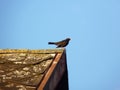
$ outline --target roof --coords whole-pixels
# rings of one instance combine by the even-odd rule
[[[50,78],[59,61],[65,50],[63,49],[51,49],[39,50],[17,49],[1,49],[0,52],[0,90],[32,90],[36,90],[38,88],[39,90],[43,90],[43,89],[49,80],[50,83],[49,77]],[[64,72],[64,68],[61,72],[62,73]],[[49,86],[48,88],[50,88]],[[47,90],[46,88],[45,90]]]

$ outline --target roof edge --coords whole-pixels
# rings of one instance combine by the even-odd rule
[[[11,53],[60,53],[64,52],[65,48],[59,48],[55,49],[0,49],[0,54],[1,54],[4,53],[2,54]]]

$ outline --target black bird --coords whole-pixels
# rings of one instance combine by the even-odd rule
[[[69,38],[65,38],[67,39],[57,42],[48,42],[48,44],[53,44],[57,46],[56,48],[63,47],[67,46],[69,42],[71,39]]]

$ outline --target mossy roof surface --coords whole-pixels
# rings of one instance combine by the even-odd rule
[[[39,85],[42,80],[42,79],[49,68],[57,53],[62,53],[63,51],[63,49],[51,49],[41,50],[37,50],[15,49],[1,49],[0,52],[0,90],[35,90],[38,85]]]

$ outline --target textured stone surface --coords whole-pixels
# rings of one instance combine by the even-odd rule
[[[39,84],[42,79],[50,66],[52,62],[55,57],[56,53],[56,51],[44,50],[16,50],[7,49],[3,50],[0,50],[0,90],[35,90],[36,88]],[[59,50],[58,50],[59,52],[61,51]]]

